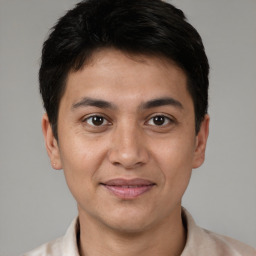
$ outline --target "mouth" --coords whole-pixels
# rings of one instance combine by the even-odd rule
[[[103,183],[100,184],[106,188],[106,189],[119,198],[124,199],[134,199],[151,190],[156,184],[148,180],[140,179],[134,179],[130,180],[122,179],[113,179]]]

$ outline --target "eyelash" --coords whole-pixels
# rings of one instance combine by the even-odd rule
[[[171,118],[165,115],[161,114],[157,114],[153,116],[152,116],[146,123],[153,126],[160,127],[165,127],[169,124],[174,123],[174,120]],[[162,121],[161,119],[164,119],[164,123],[162,124],[156,125],[158,124],[150,124],[150,121],[154,122],[154,118],[160,118],[161,121]]]
[[[110,123],[104,116],[99,114],[94,114],[96,115],[92,115],[87,117],[82,120],[83,123],[86,123],[93,127],[101,127],[107,125],[111,124]],[[97,125],[93,124],[92,121],[93,123],[93,118],[99,118],[103,120],[103,124]],[[91,120],[91,123],[89,123],[89,120]]]
[[[176,122],[173,119],[165,115],[161,114],[157,114],[155,115],[150,117],[145,123],[151,126],[160,127],[166,127],[167,125]],[[82,123],[86,123],[92,127],[103,127],[111,124],[111,123],[107,118],[102,115],[98,114],[94,114],[83,119]],[[93,124],[93,118],[99,118],[101,123],[99,125]],[[150,123],[158,120],[154,120],[154,118],[158,118],[160,122],[160,124],[158,125],[154,123]],[[161,122],[162,120],[163,124],[161,124]],[[95,121],[97,121],[96,119]],[[90,120],[92,121],[89,121]]]

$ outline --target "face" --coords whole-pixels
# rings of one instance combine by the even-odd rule
[[[208,117],[206,116],[199,133],[195,135],[195,118],[192,98],[186,88],[186,77],[183,71],[171,62],[160,58],[143,56],[130,56],[116,50],[107,49],[95,53],[90,62],[81,71],[70,73],[67,80],[66,90],[60,102],[58,122],[58,142],[54,139],[47,116],[43,116],[43,128],[47,150],[54,168],[59,169],[63,168],[68,186],[78,204],[79,216],[85,220],[89,220],[112,229],[127,231],[141,231],[175,218],[181,207],[181,199],[189,182],[192,168],[198,167],[202,164],[208,132]]]

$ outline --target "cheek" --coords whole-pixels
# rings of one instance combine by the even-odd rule
[[[103,153],[105,150],[104,143],[96,138],[88,138],[85,134],[81,133],[71,132],[69,135],[66,131],[64,139],[60,143],[61,154],[61,158],[63,165],[63,169],[68,168],[75,172],[79,172],[79,171],[83,172],[86,170],[91,169],[90,167],[98,164],[101,160]]]
[[[171,170],[172,169],[177,169],[181,171],[184,169],[192,169],[192,165],[194,156],[194,142],[195,141],[190,138],[178,138],[177,136],[177,138],[164,141],[162,144],[158,145],[157,149],[155,151],[156,158],[158,159],[159,164],[164,166],[165,168],[164,169],[169,166]]]
[[[69,188],[74,196],[82,193],[83,194],[85,190],[92,190],[95,182],[95,176],[100,165],[101,165],[104,153],[103,154],[103,149],[99,150],[99,146],[96,142],[92,142],[88,141],[84,142],[82,138],[79,139],[66,137],[60,144],[61,148],[60,152],[62,164],[67,184],[68,184]]]
[[[183,194],[189,182],[192,170],[193,165],[194,145],[194,141],[190,139],[186,138],[181,138],[183,139],[170,140],[170,142],[165,144],[158,147],[159,148],[157,156],[154,158],[157,159],[158,163],[165,180],[165,189],[175,194],[178,193],[181,195]]]

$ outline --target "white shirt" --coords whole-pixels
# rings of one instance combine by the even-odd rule
[[[196,225],[191,215],[183,208],[183,219],[187,226],[187,239],[186,244],[181,256],[256,256],[256,249],[249,246],[231,238],[216,234],[207,230],[203,229]],[[79,256],[77,244],[77,235],[79,230],[78,218],[72,222],[64,236],[53,241],[43,245],[36,249],[30,252],[22,255],[25,256]]]

